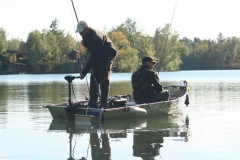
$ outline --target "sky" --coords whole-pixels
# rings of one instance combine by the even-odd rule
[[[185,37],[192,39],[195,37],[202,39],[210,39],[215,40],[221,32],[225,38],[234,36],[240,38],[240,0],[73,0],[79,21],[83,20],[87,22],[91,27],[107,31],[125,22],[129,18],[136,22],[138,29],[143,33],[153,36],[156,28],[162,28],[166,24],[172,22],[171,30],[179,32],[179,38]],[[0,0],[0,28],[3,28],[7,34],[7,39],[18,38],[26,42],[29,32],[36,30],[50,29],[49,27],[52,21],[56,18],[59,22],[59,28],[72,35],[77,39],[81,38],[75,33],[77,22],[71,0]]]

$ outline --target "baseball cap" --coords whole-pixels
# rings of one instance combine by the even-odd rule
[[[82,32],[86,27],[87,29],[88,25],[85,21],[80,21],[77,26],[76,32]]]
[[[151,62],[156,63],[156,62],[153,58],[149,57],[145,57],[143,58],[142,59],[142,64],[146,62]]]

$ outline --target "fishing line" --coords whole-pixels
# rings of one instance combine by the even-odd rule
[[[68,0],[67,1],[70,12],[73,24],[73,26],[75,26],[74,21],[74,20],[71,10],[70,5]],[[79,48],[79,52],[80,50],[80,42],[78,38],[77,33],[76,32],[75,34],[77,41],[78,46]],[[88,90],[88,93],[90,91],[88,81],[87,75],[86,77],[86,81]],[[82,60],[82,56],[80,53],[80,65],[83,70],[83,66],[82,62],[81,58]],[[77,17],[74,5],[73,5],[74,10],[77,20],[78,23],[78,17]],[[71,0],[72,4],[73,4],[73,1]],[[76,28],[73,29],[76,30]]]
[[[88,152],[90,145],[90,138],[89,140],[89,144],[88,145],[86,158],[86,160],[88,156]]]
[[[163,160],[160,153],[161,153],[161,149],[159,152],[159,157]]]
[[[100,101],[101,104],[101,96],[99,90],[98,84],[94,74],[91,68],[91,75],[92,75],[95,82],[96,87]],[[71,0],[74,11],[77,21],[77,23],[79,23],[78,16],[77,15],[73,1],[74,0]],[[86,53],[88,53],[87,47],[86,49],[85,47]],[[85,75],[86,79],[87,81],[87,75]],[[90,90],[89,90],[89,94],[90,94]],[[89,86],[88,88],[89,89]]]
[[[73,148],[72,155],[73,158],[74,156],[74,152],[76,145],[76,137],[75,140],[75,144]]]
[[[170,25],[168,29],[167,37],[165,43],[162,57],[161,58],[161,62],[160,60],[158,75],[159,73],[163,59],[165,52],[165,50],[167,43],[170,32],[170,31],[172,24],[173,19],[175,12],[177,4],[177,0],[176,0],[173,13],[171,20]]]
[[[74,90],[72,82],[71,84],[72,90],[74,97],[75,101],[78,102],[76,98],[76,96]]]
[[[101,149],[100,145],[101,143],[101,139],[103,138],[99,138],[98,141],[98,148],[96,150],[96,157],[95,157],[96,159],[99,155],[100,150],[99,152],[100,148]]]

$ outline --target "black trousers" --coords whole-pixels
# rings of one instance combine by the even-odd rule
[[[101,100],[101,104],[105,104],[107,103],[107,99],[109,94],[110,86],[110,77],[112,65],[112,61],[108,62],[107,62],[100,64],[95,64],[92,69],[92,72],[90,82],[90,103],[96,103],[98,96],[98,91],[100,87],[100,91],[99,91],[101,95],[100,100]]]

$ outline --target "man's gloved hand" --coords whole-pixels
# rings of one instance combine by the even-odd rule
[[[82,73],[80,73],[80,79],[84,79],[84,78],[86,75]]]

